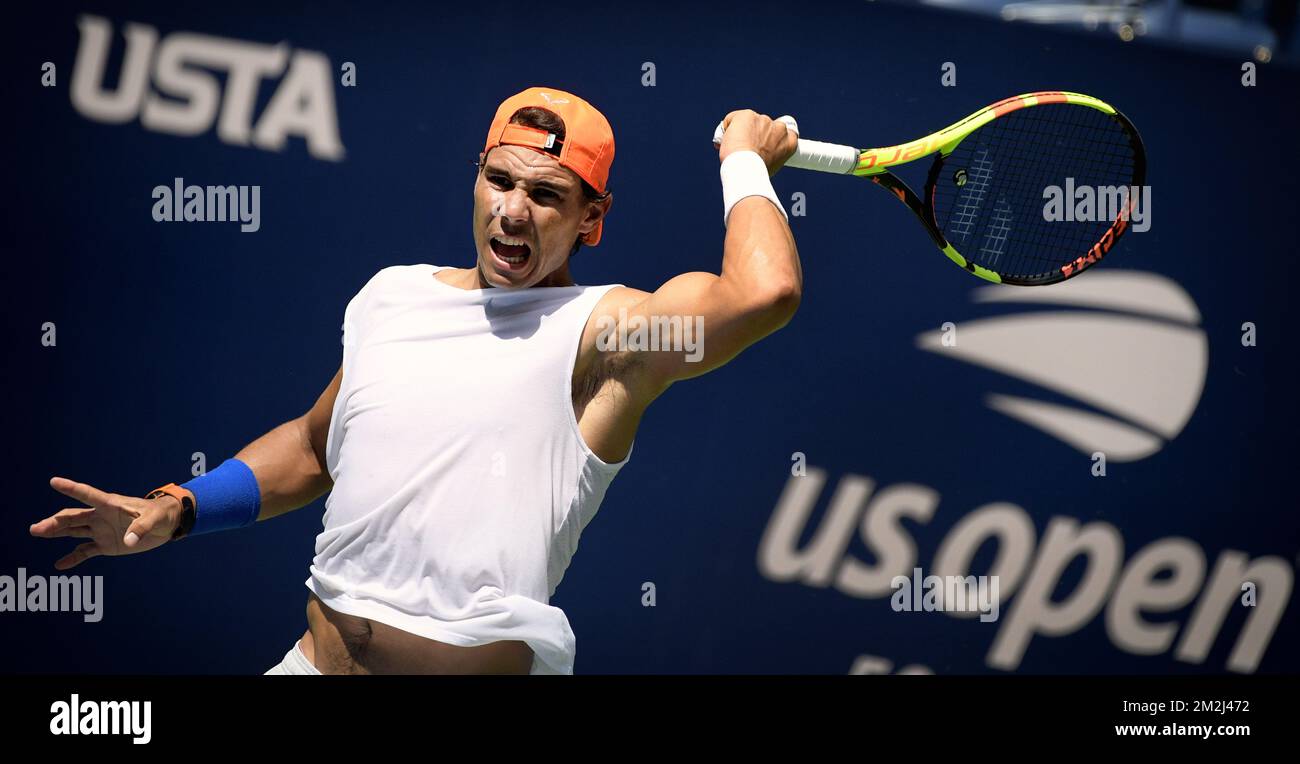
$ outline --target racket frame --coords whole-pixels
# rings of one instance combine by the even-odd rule
[[[1050,104],[1067,104],[1096,109],[1117,120],[1128,135],[1134,154],[1134,177],[1129,185],[1140,187],[1144,184],[1146,168],[1144,147],[1135,126],[1120,112],[1105,102],[1088,95],[1064,91],[1039,91],[1010,97],[990,105],[936,132],[915,140],[893,146],[859,150],[857,164],[848,169],[841,163],[832,171],[826,161],[815,162],[810,157],[823,157],[833,150],[842,150],[847,147],[800,139],[800,149],[788,164],[797,167],[864,177],[888,191],[911,209],[923,225],[938,248],[954,263],[978,277],[996,283],[1031,286],[1055,283],[1074,276],[1102,259],[1126,230],[1137,201],[1136,195],[1130,195],[1128,208],[1121,213],[1090,250],[1062,267],[1029,277],[1005,276],[968,260],[945,238],[935,217],[934,192],[943,163],[966,137],[995,119],[1021,109]],[[889,169],[937,154],[928,174],[924,197],[919,196]]]

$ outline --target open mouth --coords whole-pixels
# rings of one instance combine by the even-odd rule
[[[531,254],[531,249],[524,240],[502,235],[493,235],[490,240],[490,246],[495,256],[501,261],[511,267],[523,266],[528,260]]]

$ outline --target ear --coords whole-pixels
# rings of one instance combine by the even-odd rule
[[[580,234],[584,236],[592,231],[595,227],[607,214],[612,205],[614,195],[611,192],[605,199],[598,201],[594,201],[586,202],[587,208],[587,212],[579,229]]]

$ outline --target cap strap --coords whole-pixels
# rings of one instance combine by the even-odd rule
[[[541,149],[550,149],[556,144],[556,134],[529,126],[512,123],[506,125],[503,129],[499,140],[499,144],[508,144],[519,145]]]

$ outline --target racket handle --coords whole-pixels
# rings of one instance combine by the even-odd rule
[[[861,152],[855,147],[812,140],[799,139],[796,151],[784,165],[801,169],[840,174],[850,173],[856,166]]]
[[[786,161],[785,167],[839,174],[847,174],[856,168],[861,151],[855,147],[799,138],[795,153]],[[720,146],[724,132],[722,124],[718,124],[713,137],[714,146]],[[784,122],[798,134],[798,129],[793,118],[783,117],[778,120]]]

